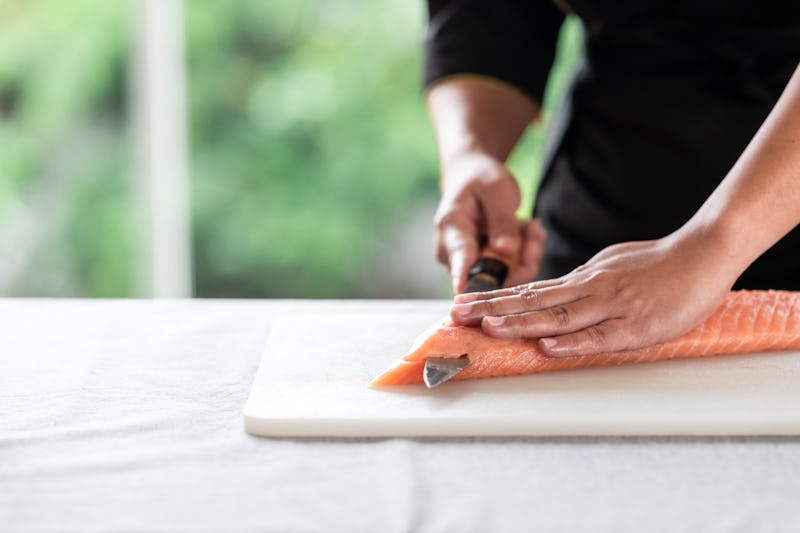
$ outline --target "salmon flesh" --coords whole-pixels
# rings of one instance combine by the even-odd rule
[[[417,338],[408,354],[372,381],[372,387],[423,383],[423,371],[427,357],[468,357],[470,363],[452,380],[459,380],[519,375],[606,365],[613,365],[764,351],[800,349],[800,292],[772,291],[734,291],[728,294],[722,304],[704,323],[682,336],[667,342],[640,349],[580,357],[556,358],[545,355],[538,348],[536,339],[499,339],[488,336],[479,328],[458,325],[447,319],[435,324]]]

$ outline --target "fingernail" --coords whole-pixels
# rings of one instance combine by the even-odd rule
[[[558,344],[556,340],[552,338],[541,338],[540,341],[544,347],[550,349],[554,347]]]
[[[476,299],[476,295],[473,293],[462,293],[460,294],[456,294],[454,299],[455,303],[459,304],[472,302]]]
[[[473,311],[474,307],[473,305],[463,305],[463,306],[456,304],[453,308],[453,310],[458,316],[466,318],[471,316]]]
[[[505,321],[505,317],[498,317],[495,316],[491,317],[486,317],[485,319],[487,323],[491,326],[495,327],[503,325]]]
[[[542,347],[547,351],[547,355],[554,357],[564,357],[563,353],[559,353],[560,349],[559,344],[557,340],[552,338],[541,338],[539,341]]]

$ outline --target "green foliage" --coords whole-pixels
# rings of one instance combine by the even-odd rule
[[[7,253],[5,264],[0,266],[0,280],[7,281],[0,291],[12,294],[114,296],[131,294],[132,285],[130,213],[127,207],[127,162],[123,108],[127,46],[129,35],[127,3],[89,0],[36,0],[1,0],[0,5],[0,185],[0,250]]]
[[[406,221],[411,207],[438,194],[434,141],[421,97],[420,70],[424,2],[305,1],[203,2],[186,2],[192,193],[193,250],[197,296],[326,297],[368,296],[360,283],[390,229]],[[131,3],[93,0],[0,0],[0,257],[6,247],[19,255],[10,285],[3,285],[3,269],[0,265],[0,292],[30,295],[135,296],[135,232],[127,122]],[[530,205],[542,133],[541,126],[531,133],[511,161]],[[20,248],[7,245],[14,235],[22,235]],[[563,36],[572,48],[576,41],[568,29]]]
[[[421,12],[407,3],[337,3],[336,7],[323,2],[269,3],[242,4],[234,13],[226,4],[188,4],[195,244],[199,293],[208,295],[333,296],[360,296],[359,279],[385,232],[402,216],[416,197],[436,194],[436,166],[432,135],[424,113],[419,82]]]

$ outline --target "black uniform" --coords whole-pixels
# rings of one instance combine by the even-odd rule
[[[557,4],[581,17],[585,30],[585,60],[574,81],[567,127],[545,171],[534,211],[548,230],[542,278],[564,275],[612,243],[663,237],[687,221],[728,172],[769,113],[800,62],[800,2],[793,0],[624,0],[612,1],[571,0]],[[514,85],[541,102],[564,12],[548,0],[429,0],[430,19],[426,39],[425,84],[451,74],[474,73],[494,77]],[[800,289],[800,226],[761,257],[738,279],[737,288],[767,288]]]

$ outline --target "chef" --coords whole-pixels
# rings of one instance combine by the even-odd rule
[[[448,268],[457,294],[451,315],[459,323],[481,326],[491,336],[539,338],[539,346],[551,356],[577,356],[645,346],[679,336],[706,319],[730,289],[800,289],[800,11],[800,3],[780,0],[651,0],[550,2],[545,0],[430,0],[425,49],[426,102],[435,128],[440,161],[442,197],[435,217],[436,258]],[[515,217],[521,194],[504,162],[528,125],[537,118],[561,23],[570,10],[579,16],[585,28],[585,52],[567,100],[568,114],[555,118],[566,124],[546,165],[531,222],[519,223]],[[493,252],[518,259],[502,290],[460,294],[484,243]]]

